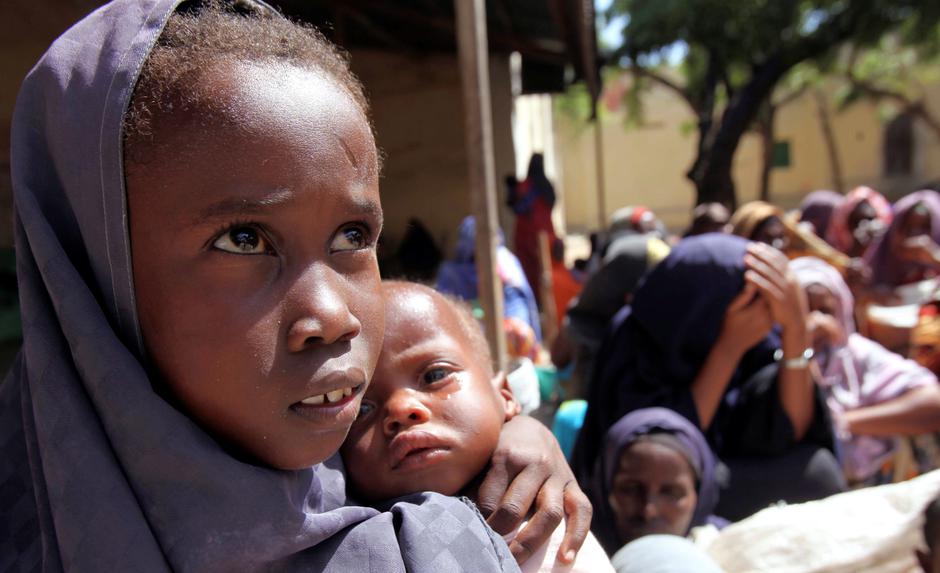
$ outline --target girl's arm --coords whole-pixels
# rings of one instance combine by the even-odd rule
[[[849,433],[856,435],[887,436],[921,434],[940,430],[940,385],[935,384],[913,389],[895,398],[876,405],[860,408],[846,412],[841,417]]]
[[[500,534],[506,534],[514,530],[532,512],[528,522],[508,546],[521,565],[540,547],[546,543],[563,518],[566,519],[566,532],[557,556],[558,560],[565,564],[572,563],[590,528],[592,509],[590,502],[579,486],[556,440],[548,428],[529,416],[519,415],[504,424],[491,464],[478,489],[477,503],[492,528]]]

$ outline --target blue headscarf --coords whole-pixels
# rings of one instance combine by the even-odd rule
[[[504,306],[504,317],[513,317],[522,320],[532,328],[538,341],[541,341],[541,334],[538,309],[536,299],[518,259],[504,244],[505,240],[501,229],[498,234],[499,244],[497,251],[496,270],[503,286]],[[478,298],[478,281],[475,260],[475,218],[467,215],[460,224],[454,259],[442,264],[438,274],[436,290],[467,300],[474,300]]]

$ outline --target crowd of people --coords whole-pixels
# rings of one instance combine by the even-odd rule
[[[402,272],[425,283],[381,279],[377,250],[383,215],[378,190],[380,163],[364,91],[344,56],[317,31],[290,21],[259,1],[114,0],[76,24],[52,45],[23,82],[11,131],[18,281],[23,321],[23,347],[0,387],[0,569],[35,571],[520,571],[721,571],[693,539],[703,528],[730,529],[771,504],[804,502],[929,474],[938,465],[936,433],[940,428],[940,196],[923,190],[891,203],[872,189],[813,193],[794,214],[765,203],[697,206],[683,238],[670,234],[651,210],[637,205],[616,210],[586,259],[570,268],[551,219],[556,194],[536,154],[523,181],[507,179],[507,202],[518,219],[509,244],[501,235],[495,262],[505,301],[503,323],[513,370],[497,369],[480,325],[474,219],[462,220],[455,254],[447,260],[417,221],[397,253]],[[915,508],[926,516],[918,557],[926,571],[940,571],[940,505],[935,501]]]
[[[583,406],[561,405],[554,427],[571,458],[575,473],[595,507],[593,530],[609,555],[642,536],[666,533],[686,537],[695,526],[739,521],[772,504],[819,500],[841,492],[900,481],[940,468],[940,314],[940,194],[931,189],[911,193],[892,203],[871,187],[859,187],[844,195],[830,191],[809,193],[800,207],[790,212],[765,202],[747,202],[732,213],[719,203],[696,206],[689,228],[679,237],[668,233],[648,208],[627,207],[614,212],[609,228],[593,240],[591,257],[568,272],[582,286],[567,304],[560,331],[542,358],[561,380],[560,393]]]

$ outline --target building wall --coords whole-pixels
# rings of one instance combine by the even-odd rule
[[[384,241],[392,249],[404,235],[409,217],[416,217],[429,229],[447,256],[452,252],[458,224],[471,210],[467,164],[464,117],[459,67],[454,55],[400,55],[376,52],[354,51],[352,55],[353,68],[364,84],[371,103],[378,144],[385,156],[383,174],[380,184],[385,215]],[[512,135],[512,100],[508,57],[492,56],[490,64],[491,98],[497,186],[500,205],[504,205],[503,175],[516,172]],[[501,226],[510,230],[511,218],[506,209],[501,207]]]
[[[688,128],[694,120],[684,101],[664,88],[654,87],[644,100],[644,126],[625,128],[623,111],[608,112],[602,115],[607,216],[624,205],[643,204],[654,210],[672,230],[680,230],[686,226],[695,200],[695,188],[684,176],[694,161],[697,134]],[[883,139],[885,124],[876,105],[869,102],[860,102],[840,112],[831,107],[831,89],[827,98],[846,190],[862,184],[873,186],[892,198],[915,189],[921,183],[940,179],[940,140],[923,125],[915,121],[913,173],[907,177],[888,178],[883,175]],[[796,206],[805,194],[814,190],[834,187],[815,97],[809,92],[777,111],[776,140],[790,142],[790,167],[773,169],[771,177],[771,200],[787,208]],[[564,209],[569,230],[584,231],[598,227],[593,126],[556,112],[557,142],[566,192]],[[733,171],[739,204],[758,198],[762,163],[761,140],[756,134],[748,134],[743,138],[735,156]],[[928,108],[940,115],[940,84],[927,88]]]

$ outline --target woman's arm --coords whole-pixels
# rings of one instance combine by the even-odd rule
[[[708,430],[720,405],[722,398],[739,363],[745,352],[766,336],[772,325],[766,304],[758,295],[756,285],[748,281],[743,290],[732,302],[727,309],[718,339],[692,383],[690,388],[698,417],[699,427],[704,431]]]
[[[789,271],[787,258],[779,251],[764,244],[753,244],[748,247],[745,263],[749,269],[745,275],[746,279],[755,282],[769,305],[774,321],[782,326],[782,341],[783,359],[778,377],[778,391],[781,404],[793,427],[795,440],[800,441],[809,429],[815,412],[814,387],[808,363],[787,367],[787,360],[798,360],[811,345],[811,339],[807,330],[807,305],[802,288]]]
[[[940,430],[940,385],[935,384],[913,389],[895,398],[876,405],[860,408],[846,412],[842,416],[842,421],[849,432],[855,435],[888,436],[921,434]]]
[[[506,534],[514,530],[530,512],[534,510],[527,524],[510,543],[510,549],[520,564],[524,562],[547,541],[562,519],[566,518],[566,532],[557,556],[558,561],[567,564],[573,561],[590,528],[592,509],[590,502],[579,486],[554,436],[544,425],[530,417],[520,415],[504,424],[491,464],[478,489],[477,502],[491,527],[499,533]]]

